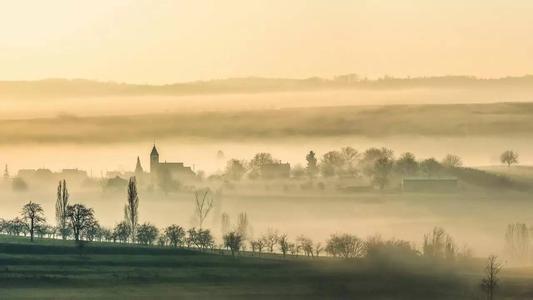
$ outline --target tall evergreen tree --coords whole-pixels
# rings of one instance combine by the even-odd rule
[[[60,235],[61,235],[63,240],[67,238],[69,230],[67,219],[67,211],[69,196],[69,194],[65,180],[59,182],[57,189],[56,212],[56,219]]]
[[[137,192],[136,180],[135,177],[131,177],[128,184],[127,199],[127,203],[124,209],[125,216],[125,220],[129,227],[131,232],[132,242],[135,243],[136,237],[136,231],[138,223],[138,212],[139,198]]]

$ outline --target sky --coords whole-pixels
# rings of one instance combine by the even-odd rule
[[[533,24],[531,20],[533,1],[527,0],[266,0],[157,0],[105,0],[82,1],[73,0],[27,1],[0,0],[0,80],[31,80],[49,78],[82,78],[106,81],[159,84],[186,81],[252,76],[301,78],[313,76],[330,77],[341,74],[355,73],[372,78],[384,76],[472,75],[482,77],[516,76],[533,73]]]

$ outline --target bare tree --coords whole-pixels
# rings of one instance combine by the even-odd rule
[[[249,239],[248,238],[250,234],[250,229],[249,220],[247,214],[244,212],[239,214],[238,218],[238,222],[236,228],[236,230],[239,234],[243,240]]]
[[[344,159],[343,174],[353,176],[357,175],[357,170],[356,166],[360,156],[360,153],[355,149],[349,146],[341,148],[340,154],[341,153]]]
[[[42,207],[38,204],[31,201],[25,205],[22,210],[22,215],[23,219],[27,222],[27,226],[29,230],[31,243],[34,239],[35,228],[40,226],[45,220]]]
[[[243,242],[242,236],[237,232],[233,231],[226,234],[223,238],[225,247],[228,247],[231,251],[233,257],[234,257],[236,252],[237,254],[242,246],[242,240]]]
[[[445,156],[441,163],[444,167],[451,168],[458,168],[462,166],[463,164],[462,159],[457,155],[453,154],[449,154]]]
[[[324,249],[321,243],[319,242],[318,241],[315,245],[314,250],[316,258],[317,257],[319,257],[321,252],[324,250]]]
[[[454,259],[457,251],[457,247],[451,236],[443,229],[439,227],[435,227],[431,233],[424,235],[423,252],[424,255],[434,258],[445,258],[450,260]]]
[[[524,262],[527,260],[529,252],[529,241],[530,243],[529,235],[529,231],[526,224],[520,223],[516,223],[514,224],[509,224],[506,231],[505,235],[506,249],[505,249],[512,259],[518,262]]]
[[[200,230],[202,227],[204,222],[207,217],[213,206],[214,200],[211,190],[208,188],[204,189],[195,191],[195,213],[198,219]]]
[[[70,221],[70,225],[76,242],[80,242],[80,237],[84,235],[85,231],[92,227],[96,221],[94,217],[94,213],[93,209],[88,208],[81,204],[75,204],[67,206],[67,212],[68,220]]]
[[[287,236],[287,234],[280,234],[278,238],[278,242],[279,248],[283,255],[285,257],[287,253],[289,250],[289,242]]]
[[[325,251],[335,257],[339,257],[347,259],[354,258],[363,257],[365,248],[365,243],[354,235],[346,234],[341,235],[332,235],[328,241],[326,246]]]
[[[57,226],[60,234],[63,240],[67,239],[68,234],[67,211],[69,196],[69,194],[65,180],[59,182],[57,189],[57,197],[55,210],[56,216]]]
[[[131,177],[129,180],[127,192],[127,203],[124,208],[124,213],[126,222],[130,228],[132,242],[135,243],[136,237],[136,231],[138,223],[138,211],[139,199],[137,191],[136,181],[136,177]]]
[[[222,213],[221,220],[221,228],[222,236],[223,236],[230,232],[231,224],[230,220],[230,216],[226,213]]]
[[[262,252],[265,246],[264,243],[264,242],[261,238],[259,239],[250,241],[250,244],[252,248],[253,253],[254,252],[256,251],[260,253]]]
[[[312,256],[314,255],[313,250],[313,241],[309,238],[306,237],[302,235],[297,238],[297,245],[304,253],[304,255],[313,257]]]
[[[274,252],[274,248],[277,243],[279,238],[279,234],[277,230],[269,229],[266,234],[262,237],[262,240],[264,245],[271,253]]]
[[[505,164],[509,167],[513,164],[517,164],[518,162],[519,155],[518,153],[511,150],[506,150],[508,151],[503,152],[500,157],[500,161]]]
[[[176,225],[172,225],[167,227],[164,231],[164,235],[168,241],[171,246],[177,247],[178,245],[182,246],[185,242],[185,230],[180,226]]]
[[[481,286],[482,290],[486,293],[486,300],[493,300],[495,291],[498,286],[499,280],[497,276],[499,272],[500,272],[502,268],[502,264],[497,261],[497,257],[493,255],[488,257],[487,263],[485,269],[485,276],[481,282]]]
[[[384,157],[377,160],[376,161],[374,165],[374,171],[372,175],[372,180],[374,184],[378,186],[380,190],[383,190],[385,187],[389,182],[389,178],[393,168],[393,160],[389,158],[385,157]]]

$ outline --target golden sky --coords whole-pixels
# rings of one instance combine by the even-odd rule
[[[48,78],[52,77],[97,79],[141,83],[167,83],[203,79],[250,76],[286,77],[331,76],[346,73],[357,73],[364,76],[411,76],[464,74],[491,77],[533,73],[533,0],[252,0],[94,0],[90,1],[60,0],[0,0],[0,80]]]

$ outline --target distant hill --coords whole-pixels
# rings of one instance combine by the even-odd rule
[[[302,79],[264,78],[257,77],[239,78],[179,83],[164,85],[149,85],[94,81],[82,79],[50,79],[35,81],[0,81],[0,98],[26,98],[55,97],[67,97],[122,96],[163,95],[173,96],[203,94],[253,93],[331,89],[406,89],[431,88],[488,89],[510,89],[533,90],[533,75],[518,77],[509,77],[494,79],[483,79],[466,76],[452,76],[430,77],[400,78],[386,77],[374,80],[365,79],[353,74],[348,74],[329,79],[315,77]]]
[[[495,104],[414,105],[358,106],[280,109],[269,110],[220,112],[174,113],[151,114],[124,116],[81,117],[65,115],[52,118],[43,118],[12,120],[0,120],[0,144],[28,142],[93,142],[102,143],[136,141],[151,141],[155,136],[159,139],[184,137],[190,138],[229,139],[257,138],[262,140],[270,138],[362,136],[368,137],[407,136],[443,137],[467,137],[472,136],[494,137],[531,136],[533,132],[533,103],[499,103]]]

